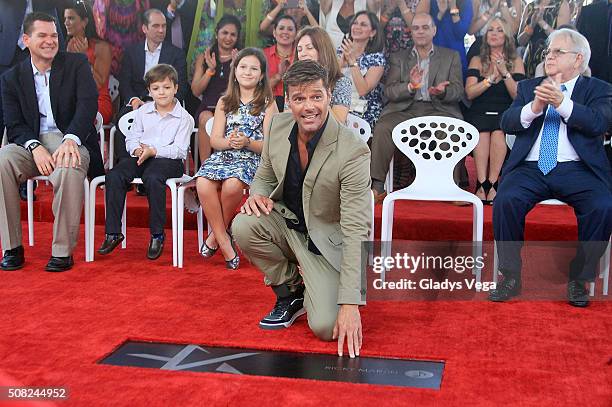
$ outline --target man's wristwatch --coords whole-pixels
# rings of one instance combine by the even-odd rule
[[[27,147],[27,148],[30,153],[34,152],[32,151],[41,145],[41,143],[39,142],[31,142]]]

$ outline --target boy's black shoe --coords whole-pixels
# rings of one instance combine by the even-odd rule
[[[100,255],[106,255],[112,252],[124,239],[124,235],[121,233],[117,234],[106,234],[105,239],[101,246],[97,251]]]
[[[163,234],[161,237],[157,237],[151,236],[151,238],[147,252],[147,258],[151,260],[155,260],[160,257],[163,251],[165,237]]]

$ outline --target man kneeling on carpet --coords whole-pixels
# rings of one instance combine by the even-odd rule
[[[361,242],[367,240],[370,226],[371,201],[369,168],[370,154],[368,146],[345,127],[341,126],[330,113],[330,95],[327,70],[315,61],[298,61],[289,68],[283,79],[287,90],[289,111],[273,116],[268,137],[264,141],[261,162],[250,189],[250,195],[232,225],[233,234],[242,251],[250,261],[264,273],[266,285],[271,286],[277,297],[274,309],[258,323],[262,329],[277,329],[290,326],[297,318],[306,312],[311,330],[322,340],[338,339],[338,353],[342,356],[345,339],[351,358],[359,354],[362,342],[362,331],[359,305],[365,305],[365,276],[361,269]]]
[[[178,101],[175,96],[178,90],[178,73],[173,66],[166,64],[159,64],[150,69],[145,75],[145,81],[153,101],[146,103],[137,110],[131,132],[126,135],[126,149],[130,156],[123,159],[106,175],[106,238],[98,250],[99,254],[106,255],[113,251],[124,239],[121,229],[121,220],[128,188],[134,178],[140,177],[145,185],[149,206],[149,224],[151,235],[147,256],[151,261],[157,259],[162,254],[165,236],[164,227],[166,220],[166,179],[182,177],[184,170],[183,160],[186,159],[191,135],[194,127],[194,120]]]

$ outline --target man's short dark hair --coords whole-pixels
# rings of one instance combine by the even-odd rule
[[[33,28],[34,22],[39,21],[50,22],[55,23],[55,19],[50,15],[46,13],[40,12],[33,12],[26,15],[23,25],[24,33],[31,36]]]
[[[146,73],[144,78],[147,89],[155,82],[160,82],[168,78],[172,81],[174,85],[178,85],[178,74],[176,69],[172,66],[168,64],[158,64],[153,67]]]
[[[284,75],[283,80],[286,87],[303,85],[309,83],[314,82],[320,79],[326,89],[329,87],[328,77],[328,73],[327,69],[317,62],[310,60],[303,60],[301,61],[297,61],[292,64]]]
[[[143,25],[148,26],[150,22],[150,19],[151,15],[155,14],[159,14],[163,16],[165,19],[165,17],[164,13],[160,10],[155,8],[150,8],[145,11],[142,16],[142,21]]]

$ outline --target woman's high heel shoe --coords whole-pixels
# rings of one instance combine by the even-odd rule
[[[499,182],[498,180],[493,183],[491,183],[491,186],[489,190],[493,190],[497,193],[498,188],[499,184]],[[488,203],[492,205],[494,202],[495,198],[491,199],[493,200],[488,200]],[[488,196],[488,191],[487,194]]]
[[[486,180],[481,183],[481,182],[477,180],[476,183],[476,187],[474,193],[475,194],[477,193],[480,188],[482,188],[484,193],[485,199],[481,199],[482,203],[486,205],[490,204],[491,202],[486,199],[487,196],[490,190],[493,185],[487,178]]]
[[[226,266],[226,268],[230,270],[234,270],[238,269],[240,262],[240,258],[236,249],[235,245],[234,240],[230,238],[231,245],[234,251],[235,255],[233,259],[229,260],[225,260]]]
[[[208,247],[205,240],[200,250],[200,254],[205,258],[209,258],[211,257],[218,251],[219,247],[214,248]]]

